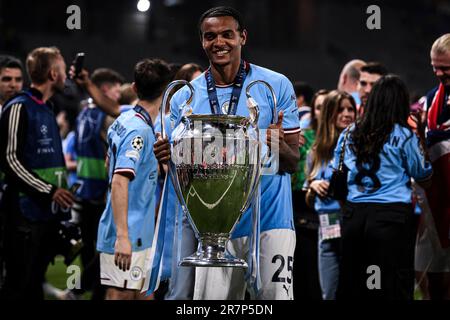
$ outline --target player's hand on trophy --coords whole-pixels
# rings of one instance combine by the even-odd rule
[[[126,271],[130,269],[131,261],[132,250],[131,243],[127,236],[118,236],[115,243],[114,258],[115,265],[122,271]]]
[[[276,145],[280,146],[280,143],[284,141],[284,131],[282,127],[283,116],[283,112],[281,110],[278,114],[278,120],[276,124],[271,124],[267,129],[267,137],[266,135],[267,143],[268,147],[271,148],[273,142],[275,146]]]
[[[157,140],[154,145],[153,148],[155,156],[159,162],[164,164],[168,162],[170,158],[170,144],[167,137],[163,138],[162,137],[160,133],[158,133],[160,132],[156,133]]]

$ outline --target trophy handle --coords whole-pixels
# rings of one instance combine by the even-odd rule
[[[258,144],[257,149],[256,162],[257,164],[254,168],[253,182],[251,180],[251,186],[249,195],[245,204],[243,207],[242,212],[246,211],[250,205],[252,200],[259,185],[262,168],[269,158],[266,154],[262,160],[260,157],[260,152],[261,144],[258,124],[260,109],[257,103],[253,98],[250,93],[251,87],[257,84],[262,84],[268,88],[271,93],[273,101],[272,114],[272,124],[276,124],[278,120],[277,107],[277,99],[274,91],[271,85],[267,82],[263,80],[254,80],[246,87],[247,105],[249,112],[249,119],[251,124],[256,130]]]
[[[260,142],[259,128],[257,128],[257,123],[259,116],[259,107],[257,103],[253,98],[250,93],[251,87],[257,84],[262,84],[269,89],[272,96],[273,101],[272,112],[272,124],[276,124],[278,120],[277,105],[277,98],[273,88],[267,81],[261,80],[255,80],[250,82],[246,88],[247,104],[249,108],[250,114],[250,123],[252,120],[252,110],[257,110],[256,124],[251,124],[256,128],[258,136],[258,142]],[[267,152],[261,160],[258,155],[258,159],[260,166],[259,170],[262,170],[263,166],[267,163],[269,163],[271,158]]]
[[[162,139],[163,138],[164,138],[166,132],[165,127],[164,114],[165,116],[165,107],[170,94],[174,87],[180,85],[187,85],[190,90],[190,95],[187,101],[186,100],[186,105],[188,105],[192,102],[194,95],[195,90],[194,88],[188,81],[184,80],[175,80],[168,84],[165,90],[160,109],[161,132]]]
[[[192,102],[194,96],[195,90],[193,86],[188,81],[184,80],[175,80],[168,84],[164,92],[163,98],[161,104],[160,110],[161,134],[162,138],[164,138],[166,134],[165,121],[164,122],[165,111],[165,107],[167,103],[170,94],[174,87],[181,85],[186,85],[190,90],[190,95],[188,99],[185,103],[188,105]],[[183,210],[188,219],[191,220],[188,210],[183,198],[176,173],[175,165],[170,158],[168,163],[168,167],[169,175],[174,187],[175,192]],[[198,236],[198,229],[197,231],[194,226],[194,233]],[[191,223],[192,227],[196,224]]]
[[[271,93],[273,101],[272,116],[272,124],[276,124],[278,120],[277,107],[277,99],[274,91],[272,86],[267,82],[263,80],[254,80],[246,87],[247,105],[248,105],[250,113],[251,115],[252,109],[252,108],[256,108],[258,112],[258,117],[259,115],[259,108],[256,101],[253,98],[250,93],[250,88],[259,83],[263,84],[264,85],[268,88]],[[249,120],[252,121],[252,119]],[[256,121],[258,120],[257,118]]]

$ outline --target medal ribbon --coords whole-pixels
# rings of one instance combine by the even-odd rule
[[[234,80],[232,93],[229,104],[227,112],[228,115],[232,114],[232,115],[236,114],[237,106],[244,82],[250,66],[245,60],[241,60],[239,70]],[[209,67],[205,74],[207,85],[207,90],[212,114],[222,114],[219,105],[217,94],[216,87],[213,77],[211,73],[211,67]]]

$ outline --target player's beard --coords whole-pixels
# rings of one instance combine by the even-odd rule
[[[63,93],[65,88],[65,83],[61,81],[56,82],[53,88],[56,93]]]

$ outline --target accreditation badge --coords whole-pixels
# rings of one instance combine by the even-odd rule
[[[337,213],[332,213],[328,214],[319,214],[321,240],[326,240],[338,238],[342,237],[341,236],[341,230],[339,220],[339,214]]]

